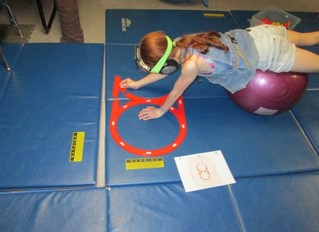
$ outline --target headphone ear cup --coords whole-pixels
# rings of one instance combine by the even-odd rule
[[[168,75],[173,73],[178,70],[179,66],[178,62],[176,60],[172,59],[168,59],[163,66],[160,72],[161,74]]]

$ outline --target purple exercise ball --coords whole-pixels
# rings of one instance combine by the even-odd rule
[[[293,107],[301,98],[306,88],[308,81],[308,75],[303,73],[288,72],[280,73],[276,73],[269,71],[265,71],[257,70],[255,76],[248,84],[245,89],[232,93],[228,92],[228,95],[233,102],[241,108],[249,112],[262,115],[272,115],[286,111]]]

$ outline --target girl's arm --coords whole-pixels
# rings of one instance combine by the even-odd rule
[[[160,80],[167,76],[167,75],[152,73],[149,74],[143,78],[137,81],[131,80],[133,79],[127,78],[125,79],[120,82],[120,87],[122,88],[126,88],[139,89],[139,88],[149,84]]]
[[[196,63],[191,60],[188,60],[183,66],[182,70],[181,75],[175,83],[173,89],[171,90],[162,106],[158,108],[151,106],[149,106],[145,108],[140,112],[138,116],[140,120],[146,120],[158,118],[165,114],[169,109],[184,92],[192,83],[196,78],[198,71]]]

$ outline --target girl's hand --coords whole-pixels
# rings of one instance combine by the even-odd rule
[[[128,88],[137,89],[137,85],[136,82],[129,78],[125,78],[127,79],[122,80],[119,85],[120,85],[120,88]]]
[[[140,111],[140,114],[139,112],[138,118],[141,120],[148,120],[152,119],[159,118],[164,114],[164,112],[161,108],[157,108],[152,106],[149,106]]]

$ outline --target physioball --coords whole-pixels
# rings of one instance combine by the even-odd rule
[[[308,81],[308,74],[290,72],[276,73],[269,71],[265,71],[257,70],[255,76],[248,84],[245,89],[238,91],[233,94],[228,91],[228,95],[233,102],[241,108],[249,112],[262,115],[272,115],[286,111],[293,107],[301,98],[306,88]]]

